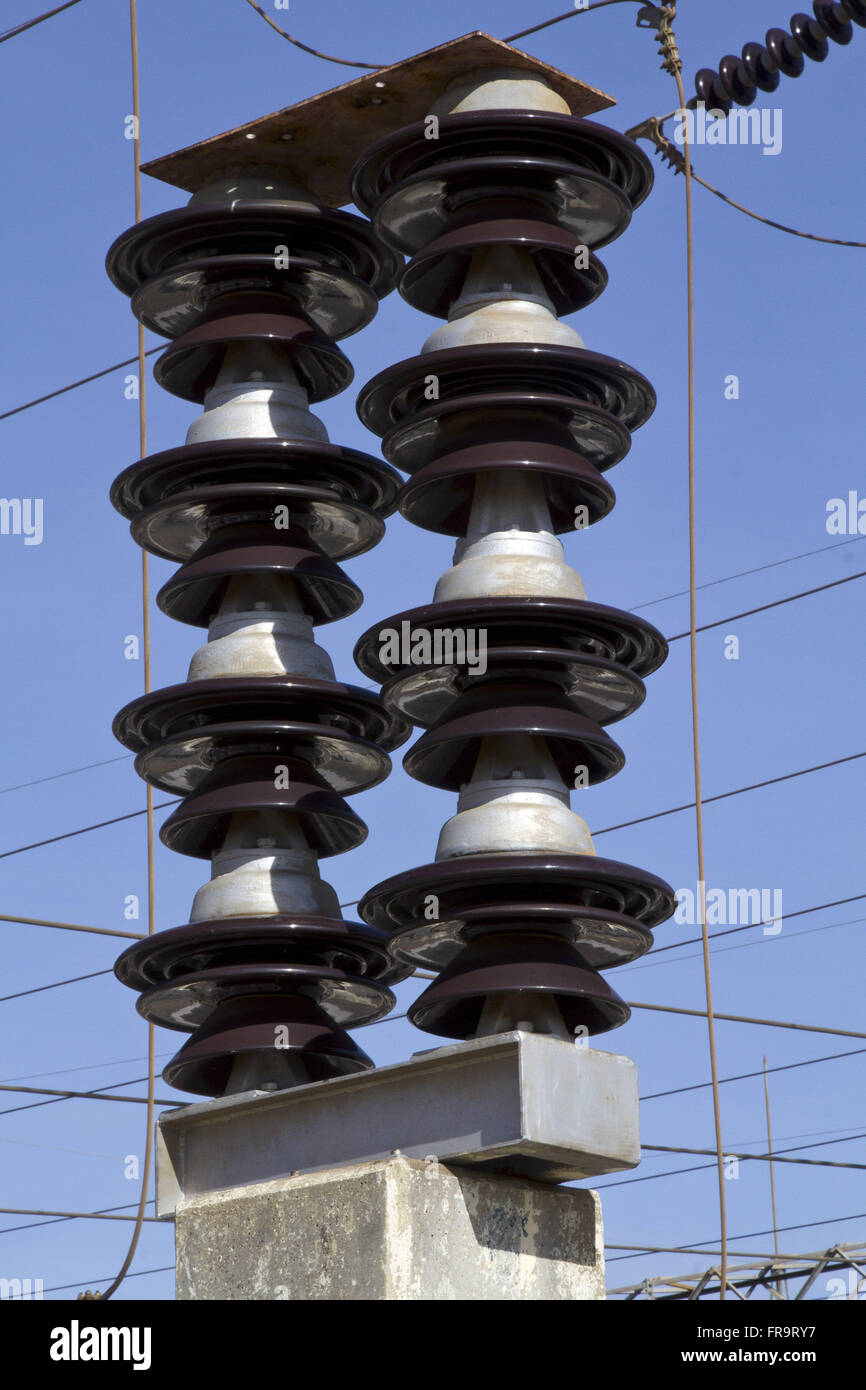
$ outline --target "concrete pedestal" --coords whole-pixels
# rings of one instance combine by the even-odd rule
[[[558,1188],[541,1182],[489,1175],[474,1169],[404,1156],[273,1180],[181,1199],[175,1209],[178,1300],[552,1300],[604,1299],[603,1243],[600,1204],[594,1191]]]

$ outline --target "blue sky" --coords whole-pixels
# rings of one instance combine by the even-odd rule
[[[755,223],[696,188],[698,582],[704,583],[820,549],[821,553],[701,590],[698,621],[707,623],[865,569],[866,546],[826,531],[827,501],[866,488],[860,311],[864,252],[795,239]],[[109,730],[114,713],[141,689],[141,663],[124,659],[124,637],[140,632],[138,551],[107,498],[111,479],[138,456],[137,411],[118,373],[2,422],[4,496],[45,499],[42,544],[0,535],[4,677],[0,690],[0,852],[141,808],[145,790]],[[127,6],[90,0],[1,47],[6,208],[2,226],[5,353],[0,413],[136,352],[136,323],[102,268],[107,246],[133,220],[132,147],[123,134],[131,103]],[[611,478],[619,501],[607,520],[565,542],[593,600],[640,610],[670,636],[685,629],[688,576],[683,182],[655,160],[657,186],[623,238],[601,254],[611,277],[606,294],[572,321],[590,346],[638,366],[656,385],[659,407]],[[699,638],[704,793],[713,794],[862,751],[863,580],[712,630]],[[140,0],[142,150],[145,161],[326,89],[353,75],[291,48],[241,0]],[[834,237],[866,240],[855,123],[866,60],[866,30],[855,29],[854,41],[759,103],[783,111],[783,148],[772,158],[753,145],[696,150],[696,170],[736,199],[778,221]],[[711,887],[781,890],[785,914],[863,892],[862,763],[855,762],[706,807],[707,880]],[[786,921],[775,937],[752,931],[717,942],[712,956],[717,1010],[862,1031],[864,904],[855,903]],[[3,1206],[87,1211],[135,1202],[138,1184],[124,1177],[125,1157],[143,1152],[145,1107],[74,1100],[0,1116]],[[2,1003],[0,1082],[85,1089],[143,1077],[146,1034],[131,994],[110,975]],[[0,860],[0,911],[126,930],[124,898],[146,892],[142,817]],[[309,44],[369,62],[394,62],[473,28],[503,36],[558,12],[539,0],[319,6],[296,0],[274,17]],[[595,830],[692,800],[688,644],[680,640],[650,686],[645,706],[615,731],[629,761],[621,774],[574,803]],[[652,33],[635,28],[636,5],[576,17],[522,42],[527,50],[618,97],[601,121],[621,131],[677,105],[673,81],[659,69]],[[398,766],[385,784],[353,802],[371,828],[365,845],[325,866],[345,902],[388,874],[428,861],[454,798],[409,780]],[[449,542],[393,520],[381,545],[348,566],[366,594],[360,613],[323,631],[339,675],[353,680],[352,643],[372,621],[427,599],[450,560]],[[72,1222],[8,1231],[39,1218],[0,1216],[0,1276],[43,1278],[45,1287],[104,1285],[123,1260],[129,1223]],[[711,1170],[610,1188],[603,1196],[606,1237],[615,1244],[675,1246],[717,1238],[716,1174]],[[861,1134],[863,1055],[772,1076],[773,1134],[777,1148]],[[637,1060],[643,1095],[708,1080],[705,1022],[639,1010],[602,1044]],[[391,295],[372,325],[344,345],[356,369],[354,387],[320,409],[333,441],[376,451],[353,411],[358,388],[385,365],[414,354],[434,324]],[[121,943],[95,936],[3,923],[3,995],[110,967]],[[780,0],[683,1],[677,28],[687,78],[786,19]],[[693,815],[685,812],[600,837],[598,852],[652,870],[680,889],[697,880]],[[866,1042],[720,1022],[717,1046],[722,1077],[865,1047]],[[856,1170],[777,1166],[779,1226],[844,1217],[866,1208]],[[611,974],[611,982],[630,1000],[703,1008],[702,965],[694,945]],[[649,1101],[641,1108],[644,1143],[711,1148],[714,1141],[709,1089]],[[726,1149],[765,1151],[764,1087],[759,1077],[720,1088]],[[184,923],[205,866],[158,848],[157,926]],[[732,1237],[771,1225],[767,1164],[745,1163],[726,1189]],[[153,684],[179,681],[202,634],[154,614]],[[149,387],[149,450],[179,445],[196,408]],[[655,1255],[610,1263],[610,1287],[708,1266],[705,1256]],[[398,1020],[366,1029],[359,1037],[380,1065],[429,1046],[430,1039]],[[781,1234],[779,1249],[795,1253],[866,1238],[866,1216]],[[172,1228],[147,1225],[132,1272],[172,1265]],[[127,1280],[117,1298],[170,1299],[173,1277],[168,1271]],[[179,191],[144,178],[145,216],[183,203]],[[803,1151],[810,1157],[866,1163],[861,1139]],[[700,1164],[700,1159],[648,1153],[636,1178]],[[660,946],[695,936],[695,928],[670,922],[657,931]],[[769,1251],[770,1235],[731,1240],[732,1250]],[[158,1033],[161,1066],[176,1048],[177,1035]],[[152,560],[154,592],[172,567]],[[726,636],[739,637],[739,660],[725,659]],[[739,377],[739,400],[724,398],[728,375]],[[10,25],[38,9],[18,0]],[[110,764],[64,777],[57,774],[111,758]],[[38,1099],[10,1094],[1,1109]],[[400,987],[401,1012],[418,986]],[[141,1080],[116,1094],[143,1095]]]

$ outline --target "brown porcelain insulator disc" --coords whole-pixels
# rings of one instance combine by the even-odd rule
[[[160,829],[160,839],[171,850],[198,858],[210,858],[224,843],[234,816],[245,811],[280,811],[294,816],[302,826],[305,838],[317,857],[324,858],[358,847],[367,836],[367,827],[346,802],[330,788],[323,778],[305,762],[287,757],[275,761],[273,755],[246,755],[221,762],[168,817]]]
[[[196,1094],[217,1097],[226,1093],[235,1063],[244,1057],[260,1058],[263,1053],[273,1052],[277,1040],[281,1045],[274,1055],[298,1066],[307,1082],[322,1081],[371,1069],[374,1064],[347,1032],[335,1025],[313,999],[292,995],[227,997],[165,1067],[162,1074],[168,1085]],[[295,1074],[285,1084],[298,1084]]]
[[[376,1021],[393,1007],[394,999],[389,990],[376,982],[319,964],[311,965],[269,962],[262,964],[231,964],[197,971],[152,987],[143,993],[137,1004],[138,1012],[149,1021],[178,1030],[190,1030],[202,1027],[225,1000],[246,996],[298,996],[313,999],[334,1023],[343,1026]]]
[[[392,934],[427,922],[431,896],[436,901],[438,921],[451,921],[468,908],[544,902],[571,902],[575,908],[594,908],[626,916],[651,929],[672,916],[677,907],[673,889],[657,876],[629,865],[591,855],[561,855],[540,853],[520,855],[492,854],[458,856],[402,872],[372,887],[359,902],[358,913],[364,921]]]
[[[366,740],[389,752],[405,742],[412,730],[407,721],[384,709],[379,695],[356,686],[328,680],[288,675],[267,677],[231,677],[204,679],[170,686],[138,696],[118,713],[112,725],[115,738],[132,752],[141,753],[162,739],[179,734],[202,734],[215,725],[260,722],[266,734],[268,725],[288,720],[321,727],[322,734],[329,737],[340,732]]]
[[[409,1008],[408,1017],[416,1027],[439,1036],[467,1039],[476,1035],[485,1003],[492,997],[518,995],[527,1000],[538,997],[554,1000],[570,1033],[585,1027],[591,1036],[624,1025],[630,1015],[630,1009],[602,976],[577,964],[571,947],[559,938],[528,934],[509,933],[500,937],[483,937],[470,943]]]
[[[266,723],[262,721],[240,721],[172,734],[138,754],[135,764],[136,773],[151,785],[165,792],[186,795],[195,790],[219,763],[246,755],[267,756],[275,766],[292,758],[313,766],[331,789],[342,796],[368,790],[386,779],[391,767],[389,756],[374,744],[339,729],[316,723],[274,720]]]
[[[429,139],[429,127],[425,120],[394,131],[366,150],[352,171],[352,200],[366,216],[371,216],[383,198],[402,180],[452,159],[524,159],[528,157],[563,160],[572,167],[598,173],[623,193],[633,209],[647,197],[653,183],[652,164],[633,141],[601,124],[567,115],[521,110],[484,110],[439,117],[437,139]]]
[[[113,483],[110,497],[115,508],[131,521],[142,511],[177,495],[201,488],[273,484],[332,490],[337,498],[369,508],[384,518],[393,512],[402,480],[395,470],[369,454],[331,444],[275,439],[234,439],[206,441],[152,454],[126,468]]]
[[[131,307],[137,319],[149,330],[172,338],[193,328],[210,310],[214,302],[228,293],[264,293],[282,297],[302,311],[323,333],[336,340],[351,335],[373,320],[378,306],[376,295],[361,279],[340,267],[329,265],[312,247],[299,256],[293,244],[288,268],[278,268],[274,254],[218,255],[184,263],[154,276],[133,294]]]
[[[467,534],[478,477],[491,474],[502,476],[515,472],[541,483],[549,509],[554,533],[574,531],[578,517],[584,526],[593,524],[608,514],[615,504],[615,492],[591,463],[573,451],[549,445],[540,445],[531,440],[516,440],[508,444],[478,444],[437,459],[415,473],[400,495],[399,511],[412,524],[434,532],[460,537]],[[586,515],[577,508],[586,508]]]
[[[356,664],[369,679],[383,683],[393,676],[431,665],[453,665],[455,649],[479,649],[483,634],[488,649],[498,645],[540,645],[560,647],[623,665],[643,680],[665,661],[669,647],[661,633],[644,619],[623,610],[575,599],[529,597],[454,600],[405,611],[382,621],[359,638],[354,650]],[[390,653],[398,647],[396,660]]]
[[[227,526],[215,532],[160,590],[157,597],[158,607],[170,617],[195,626],[206,627],[219,610],[230,581],[237,576],[262,575],[280,575],[293,580],[304,608],[315,625],[340,619],[357,610],[363,599],[361,591],[340,568],[300,531],[278,529],[266,523]]]
[[[312,256],[337,270],[350,273],[368,285],[378,299],[383,297],[394,288],[402,259],[382,244],[365,220],[347,212],[285,200],[264,198],[193,204],[143,220],[117,238],[107,254],[106,267],[111,281],[129,297],[154,277],[171,269],[182,269],[185,263],[231,255],[261,255],[274,262],[275,246],[288,245],[291,254]]]
[[[631,220],[631,205],[625,193],[600,174],[587,168],[578,168],[566,159],[533,156],[490,155],[466,159],[450,157],[415,172],[388,190],[375,207],[373,223],[382,240],[410,256],[453,229],[476,219],[479,203],[505,208],[504,216],[519,207],[518,217],[530,214],[537,220],[565,230],[573,242],[597,250],[623,233]]]
[[[396,958],[417,969],[439,971],[450,965],[461,950],[477,937],[491,934],[506,935],[511,932],[558,936],[572,947],[576,963],[590,970],[606,969],[633,962],[651,949],[653,938],[649,930],[625,915],[595,908],[577,907],[572,903],[547,902],[538,900],[515,903],[488,903],[461,910],[458,915],[447,921],[425,922],[398,932],[391,938],[391,950]]]
[[[507,246],[530,255],[539,278],[558,318],[585,308],[600,296],[607,284],[607,271],[594,253],[588,252],[588,267],[577,269],[575,238],[567,231],[528,219],[524,216],[475,222],[447,233],[415,255],[402,273],[399,284],[400,295],[414,308],[434,316],[447,318],[451,307],[463,289],[475,252]]]
[[[498,343],[473,345],[430,352],[392,365],[368,382],[359,395],[357,409],[362,422],[373,432],[383,436],[395,424],[428,405],[431,379],[435,380],[439,400],[449,401],[489,390],[565,394],[612,413],[628,429],[633,431],[649,418],[657,402],[653,388],[644,376],[623,362],[582,348],[532,343]]]
[[[398,976],[383,933],[369,926],[339,919],[305,915],[272,917],[230,918],[194,922],[153,935],[131,945],[116,961],[115,973],[122,984],[140,991],[220,966],[293,964],[316,965],[389,984]],[[400,967],[399,979],[410,973],[408,965]]]
[[[306,317],[273,297],[248,295],[216,302],[203,320],[195,327],[176,339],[158,358],[154,368],[154,378],[165,390],[188,401],[203,403],[207,393],[215,384],[229,348],[242,344],[258,343],[279,350],[293,370],[312,403],[327,399],[345,389],[353,379],[352,366],[341,350]]]
[[[481,673],[477,660],[470,663],[465,652],[462,658],[445,665],[430,664],[398,673],[383,685],[382,697],[386,706],[425,728],[437,723],[465,689],[487,680],[532,678],[551,683],[562,691],[575,711],[602,726],[615,722],[634,712],[645,700],[644,682],[626,668],[609,661],[560,648],[527,644],[487,648],[484,659],[485,670]]]
[[[609,779],[623,768],[626,756],[612,738],[598,725],[575,712],[569,700],[553,687],[529,678],[492,681],[464,691],[447,710],[439,723],[422,735],[402,760],[405,769],[412,778],[445,790],[459,791],[471,780],[484,739],[519,734],[543,739],[567,788],[574,786],[576,767],[585,768],[589,785]],[[519,791],[519,781],[513,785]]]
[[[134,539],[142,548],[165,559],[180,561],[189,560],[212,535],[228,524],[264,524],[273,530],[286,516],[290,525],[306,536],[333,561],[351,558],[375,546],[384,534],[384,522],[371,508],[346,500],[327,487],[266,483],[250,483],[199,488],[179,493],[140,512],[129,528]]]
[[[631,445],[631,432],[607,411],[568,396],[539,393],[490,391],[482,394],[432,402],[389,430],[382,442],[382,453],[396,467],[412,475],[443,456],[463,449],[494,444],[511,445],[516,440],[530,440],[540,448],[575,451],[601,472],[623,460]]]

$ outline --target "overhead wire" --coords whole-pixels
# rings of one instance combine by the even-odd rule
[[[856,573],[756,607],[695,628],[695,632],[704,632],[765,611],[782,606],[800,599],[835,588],[866,576],[866,570]],[[665,639],[670,643],[691,635],[689,630]]]
[[[81,0],[66,0],[66,2],[53,9],[43,13],[8,30],[0,33],[0,43],[18,35],[77,4]]]
[[[140,364],[140,358],[137,356],[112,365],[44,395],[0,414],[0,421],[10,417],[53,399],[65,393],[78,388],[124,367],[135,364]],[[146,357],[162,350],[165,345],[161,345],[147,350],[143,355]],[[143,371],[141,372],[140,391],[143,387]]]
[[[97,1298],[104,1300],[111,1298],[126,1276],[136,1252],[145,1218],[152,1163],[155,1104],[155,1027],[152,1021],[147,1024],[148,1046],[146,1133],[139,1203],[134,1227],[126,1254],[117,1274],[107,1289],[95,1295],[88,1290],[78,1294],[79,1299]],[[139,73],[137,0],[129,0],[129,22],[134,136],[133,145],[135,223],[140,223],[142,219]],[[146,786],[146,847],[148,935],[155,933],[155,875],[154,802],[152,785],[148,782]],[[149,557],[146,548],[141,547],[141,591],[143,679],[145,695],[151,691],[151,659]],[[141,459],[147,455],[146,399],[144,362],[145,352],[144,325],[138,321],[138,348],[140,387],[139,400],[139,441]]]

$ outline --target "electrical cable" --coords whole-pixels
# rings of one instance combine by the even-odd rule
[[[799,1031],[804,1031],[866,1040],[866,1032],[760,1018],[733,1015],[715,1012],[716,1020],[727,1021]],[[706,1017],[706,1011],[632,1001],[626,1001],[630,1008],[680,1015],[699,1017]]]
[[[89,1290],[79,1293],[79,1299],[98,1298],[103,1301],[111,1298],[123,1281],[135,1255],[144,1221],[152,1218],[145,1218],[152,1163],[155,1102],[155,1024],[148,1022],[147,1107],[145,1149],[139,1204],[134,1227],[127,1252],[120,1269],[108,1288],[95,1296]],[[136,0],[129,0],[129,11],[134,139],[133,144],[135,223],[142,221],[138,33]],[[148,936],[155,933],[155,887],[154,802],[152,786],[146,783],[146,839]],[[145,694],[151,691],[151,661],[149,559],[147,549],[141,549],[142,656]],[[139,438],[141,459],[147,455],[144,326],[138,322],[138,348],[140,385],[139,404]]]
[[[38,778],[19,784],[15,784],[5,788],[0,788],[0,794],[5,794],[14,791],[31,787],[46,782],[114,763],[121,760],[125,761],[135,755],[127,753],[126,754],[92,763],[78,768],[72,769]]]
[[[87,974],[24,990],[5,996],[0,996],[0,1003],[6,1002],[73,983],[91,979],[101,976],[113,974],[112,969],[106,969]]]
[[[778,1228],[780,1232],[784,1232],[862,1219],[866,1216],[866,1212],[852,1214],[842,1217],[796,1224]],[[712,1239],[701,1242],[690,1242],[687,1246],[669,1247],[665,1253],[703,1253],[697,1248],[702,1245],[712,1244]],[[661,1247],[650,1247],[611,1245],[606,1247],[642,1251],[647,1255],[661,1252]],[[772,1229],[733,1235],[730,1240],[747,1239],[758,1236],[772,1234]],[[608,1263],[631,1258],[643,1258],[642,1254],[614,1256]]]
[[[866,570],[830,582],[730,616],[726,618],[697,627],[695,632],[702,632],[725,625],[743,618],[781,606],[802,598],[832,589],[866,576]],[[690,632],[686,631],[666,639],[668,643],[690,636]]]
[[[707,911],[702,789],[697,648],[697,615],[695,392],[695,339],[694,238],[690,142],[684,129],[686,240],[687,360],[687,388],[688,400],[687,445],[689,579],[689,642],[696,841],[698,868],[699,900],[707,1026],[716,1150],[721,1256],[720,1301],[725,1299],[727,1261],[727,1219],[723,1144]],[[682,78],[682,64],[673,27],[677,3],[662,4],[659,25],[659,43],[663,67],[673,78],[677,87],[681,108],[685,108],[685,95]]]
[[[147,1076],[132,1079],[126,1082],[108,1085],[88,1091],[78,1091],[31,1087],[8,1084],[0,1084],[0,1092],[45,1095],[56,1098],[30,1105],[18,1106],[0,1112],[1,1116],[48,1104],[53,1104],[70,1099],[93,1099],[121,1103],[147,1104],[147,1097],[120,1097],[103,1094],[104,1092],[147,1081]],[[177,1098],[155,1101],[159,1105],[179,1106]]]
[[[854,896],[821,904],[808,908],[785,913],[785,920],[813,913],[817,911],[866,899],[866,894],[859,894]],[[753,923],[729,928],[711,934],[711,939],[715,939],[746,930],[765,923]],[[701,938],[690,938],[685,941],[659,947],[654,947],[652,954],[656,955],[666,951],[698,943]]]
[[[48,19],[77,4],[81,0],[66,0],[66,2],[57,7],[0,34],[0,43],[20,34]]]
[[[53,1224],[59,1224],[72,1218],[67,1215],[62,1215],[49,1220],[20,1224],[16,1226],[5,1228],[0,1228],[0,1235],[7,1233],[11,1233],[23,1230],[36,1228]],[[129,1206],[137,1204],[135,1203],[127,1203],[111,1208],[101,1209],[102,1212],[120,1211]],[[153,1205],[152,1200],[148,1205]]]
[[[838,1054],[832,1054],[822,1057],[802,1060],[791,1064],[782,1064],[768,1069],[768,1074],[781,1072],[866,1053],[866,1047]],[[654,1099],[665,1097],[704,1088],[711,1083],[704,1082],[638,1097],[641,1103]],[[749,1073],[740,1074],[720,1079],[720,1085],[747,1079],[752,1079],[763,1074],[763,1070]]]
[[[139,363],[139,356],[114,364],[113,365],[55,390],[47,394],[0,414],[0,420],[8,418],[100,378],[126,366]],[[147,357],[164,349],[164,343],[147,351],[143,356]],[[142,372],[141,382],[144,380]]]
[[[149,809],[160,810],[178,804],[179,798],[165,803],[160,803],[152,807],[118,816],[71,831],[62,833],[43,840],[0,853],[0,860],[33,849],[41,847],[118,823],[143,815],[148,815]]]
[[[31,925],[49,928],[62,929],[94,934],[133,939],[142,939],[143,934],[95,927],[83,924],[76,924],[44,919],[37,919],[9,914],[0,914],[0,920],[14,924]]]
[[[790,773],[781,775],[723,793],[703,798],[704,805],[756,790],[817,771],[840,765],[866,756],[864,751]],[[593,837],[619,830],[694,808],[695,802],[684,804],[642,817],[591,832]],[[840,900],[844,902],[857,900],[853,898]],[[669,946],[657,949],[671,949]],[[679,944],[692,944],[684,942]],[[838,904],[826,904],[832,906]]]
[[[802,559],[825,553],[866,539],[866,535],[857,535],[842,541],[836,542],[772,562],[701,584],[697,586],[698,592],[742,577],[746,577]],[[690,590],[686,589],[643,603],[632,606],[629,611],[636,612],[648,607],[688,595]]]
[[[730,1151],[725,1156],[726,1160],[733,1158],[744,1161],[751,1160],[771,1163],[778,1162],[804,1166],[815,1166],[857,1170],[866,1170],[866,1164],[787,1157],[781,1157],[802,1149],[846,1142],[866,1138],[866,1134],[856,1134],[843,1139],[828,1140],[776,1152],[772,1154],[751,1154]],[[593,1184],[593,1190],[598,1190],[710,1170],[716,1168],[714,1163],[672,1170],[601,1184]],[[641,1149],[647,1151],[700,1155],[716,1157],[714,1150],[644,1144]]]

